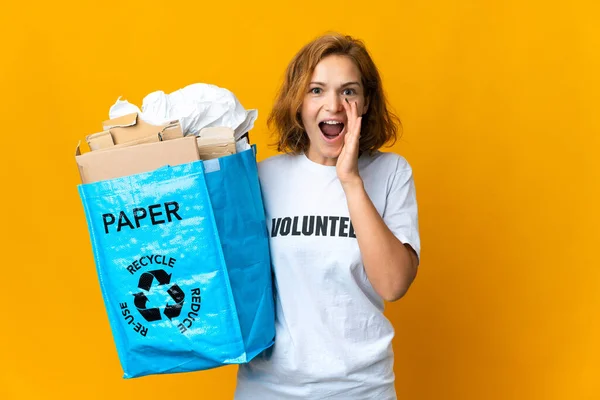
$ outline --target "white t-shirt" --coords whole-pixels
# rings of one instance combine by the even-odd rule
[[[247,364],[240,365],[235,400],[330,399],[373,399],[382,400],[395,399],[392,342],[394,329],[383,313],[384,302],[371,286],[364,269],[358,244],[350,218],[346,198],[334,166],[325,166],[312,162],[304,155],[279,155],[259,163],[259,174],[265,207],[276,290],[276,336],[274,345]],[[411,167],[404,158],[392,153],[376,152],[373,156],[363,155],[359,158],[359,171],[369,197],[389,228],[401,242],[409,244],[420,255],[416,196]]]

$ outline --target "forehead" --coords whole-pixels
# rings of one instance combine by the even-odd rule
[[[316,66],[311,78],[311,81],[316,81],[330,84],[343,83],[354,81],[361,82],[361,75],[359,69],[349,57],[338,55],[331,55],[322,59]]]

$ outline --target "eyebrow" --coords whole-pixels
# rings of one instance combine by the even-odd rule
[[[360,86],[359,82],[353,81],[351,82],[347,82],[340,86],[343,88],[349,86],[355,85]],[[325,83],[321,82],[310,82],[310,84],[318,85],[323,86],[327,86]]]

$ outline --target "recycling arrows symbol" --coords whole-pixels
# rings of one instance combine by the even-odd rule
[[[139,279],[138,287],[144,291],[134,294],[134,304],[140,313],[146,321],[151,322],[162,319],[159,307],[147,308],[148,299],[145,292],[149,291],[156,278],[158,286],[170,284],[171,274],[167,274],[164,270],[154,270],[152,271],[144,272]],[[171,304],[167,303],[164,311],[164,315],[171,320],[171,319],[180,315],[183,304],[185,298],[185,294],[177,284],[174,284],[166,291],[175,302],[175,304]]]

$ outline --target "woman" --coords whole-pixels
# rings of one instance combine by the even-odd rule
[[[416,275],[420,249],[416,200],[411,168],[403,157],[378,151],[385,143],[395,139],[399,121],[387,108],[378,71],[362,43],[347,36],[327,35],[313,41],[300,50],[291,62],[269,121],[278,133],[278,150],[287,153],[262,161],[259,168],[269,232],[276,291],[276,337],[274,346],[247,364],[240,366],[235,399],[256,399],[395,399],[392,346],[393,328],[383,313],[384,300],[395,301],[405,294]]]

